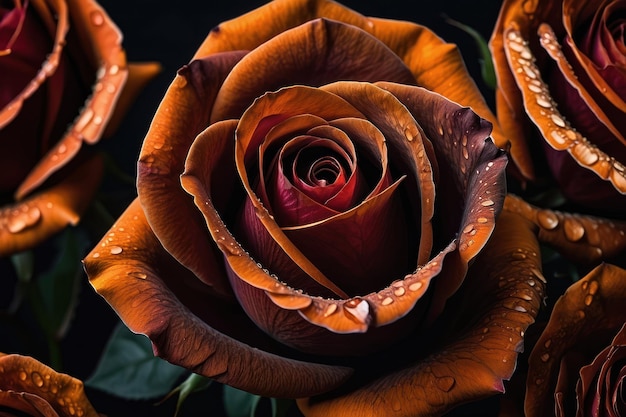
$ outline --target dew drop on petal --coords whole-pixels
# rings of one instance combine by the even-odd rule
[[[128,275],[136,278],[144,280],[147,278],[147,274],[144,273],[139,271],[130,271],[132,272],[128,272]]]
[[[42,387],[44,383],[42,376],[37,372],[33,372],[31,375],[31,379],[34,385],[38,387]]]
[[[94,11],[92,11],[90,15],[91,22],[96,26],[101,26],[104,22],[104,17],[102,13],[98,10]]]
[[[116,255],[122,253],[123,249],[121,247],[117,246],[113,246],[112,248],[111,246],[110,252],[111,254]]]
[[[559,220],[557,216],[554,212],[547,210],[542,210],[537,213],[537,220],[542,228],[548,230],[552,230],[558,226]]]

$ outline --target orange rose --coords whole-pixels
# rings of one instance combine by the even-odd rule
[[[557,300],[548,322],[535,344],[528,361],[524,407],[525,417],[558,416],[579,416],[616,417],[624,415],[626,404],[624,393],[626,381],[626,311],[623,307],[626,296],[626,270],[610,264],[602,264],[572,286]],[[503,416],[515,416],[520,414],[512,408],[504,408]]]
[[[570,286],[554,305],[547,324],[542,323],[532,327],[539,340],[526,339],[533,347],[528,360],[528,370],[521,369],[514,375],[515,380],[505,395],[500,416],[505,417],[520,416],[523,409],[525,417],[554,416],[619,416],[624,414],[625,352],[625,339],[626,311],[623,307],[626,295],[626,270],[604,261],[611,260],[623,265],[626,248],[626,223],[598,217],[574,214],[537,208],[513,196],[508,196],[504,206],[506,210],[516,213],[535,225],[539,240],[553,247],[564,256],[574,261],[580,268],[592,269],[586,276]]]
[[[99,140],[107,127],[112,128],[127,105],[130,98],[159,67],[153,64],[129,68],[121,44],[121,34],[99,5],[93,1],[16,0],[10,5],[3,1],[0,11],[0,163],[3,171],[0,177],[0,257],[28,249],[69,224],[76,224],[99,184],[102,170],[102,162],[83,151],[83,143],[93,144]]]
[[[624,42],[624,14],[626,7],[625,2],[596,0],[583,2],[574,0],[546,1],[505,0],[490,42],[496,69],[498,84],[496,95],[497,114],[500,125],[512,142],[511,155],[527,179],[540,179],[551,174],[567,198],[572,202],[610,214],[623,214],[626,203],[626,135],[626,50]]]
[[[30,357],[13,354],[0,353],[0,411],[2,415],[22,415],[48,417],[73,417],[77,416],[88,417],[98,417],[99,415],[93,408],[85,394],[82,382],[68,375],[60,373]]]
[[[83,262],[92,284],[132,330],[150,337],[157,356],[240,389],[268,396],[296,398],[305,415],[438,415],[462,403],[503,391],[502,380],[511,377],[525,330],[537,312],[543,288],[537,242],[527,221],[510,211],[500,214],[505,192],[505,154],[490,140],[491,124],[445,96],[492,118],[454,47],[417,24],[365,17],[332,1],[278,0],[213,29],[190,63],[181,69],[166,93],[143,144],[138,167],[138,197]]]

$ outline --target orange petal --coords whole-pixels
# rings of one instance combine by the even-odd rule
[[[267,336],[254,327],[240,309],[212,296],[208,287],[199,281],[165,252],[150,228],[137,198],[123,214],[108,234],[84,260],[85,268],[94,289],[105,298],[132,331],[147,335],[152,342],[155,354],[171,362],[218,381],[258,395],[278,397],[295,397],[328,391],[341,383],[353,372],[347,368],[302,361],[269,353],[272,345]]]
[[[585,345],[587,340],[594,337],[595,332],[612,329],[617,331],[626,320],[626,311],[623,306],[626,298],[626,271],[610,264],[602,264],[571,286],[556,302],[548,324],[536,344],[530,355],[526,390],[525,413],[529,417],[552,415],[554,388],[562,359],[570,350],[575,351]]]
[[[20,412],[25,414],[19,414],[31,417],[59,417],[59,415],[47,401],[36,395],[24,392],[6,391],[0,390],[0,406],[4,412],[5,411]]]
[[[534,61],[533,54],[519,31],[512,29],[504,31],[504,48],[518,87],[522,94],[525,111],[538,128],[545,139],[555,150],[566,151],[577,161],[579,165],[593,171],[601,178],[611,182],[620,193],[626,194],[626,168],[623,164],[611,157],[591,143],[571,126],[565,118],[557,109],[556,105],[550,95],[548,87],[542,79],[540,71]],[[553,34],[545,25],[540,28],[543,41],[555,43]],[[607,121],[607,125],[620,140],[625,141],[620,133]],[[590,105],[591,110],[602,113],[600,107]],[[605,116],[598,120],[608,120]]]
[[[67,2],[56,0],[49,0],[49,5],[59,16],[55,46],[47,64],[42,66],[41,75],[42,79],[36,78],[31,86],[26,86],[27,90],[36,89],[43,80],[55,71],[66,33],[71,21],[72,29],[80,41],[84,58],[90,62],[94,62],[94,72],[98,71],[92,93],[68,131],[46,155],[24,180],[16,192],[16,198],[21,199],[40,185],[54,173],[67,164],[76,154],[84,142],[92,144],[99,140],[109,120],[127,77],[126,57],[121,46],[122,37],[120,32],[102,8],[93,0]],[[15,100],[23,100],[28,94],[21,96]],[[16,108],[10,104],[7,108]],[[0,120],[5,120],[2,114]]]
[[[81,381],[65,374],[59,373],[32,358],[15,354],[0,354],[0,393],[8,392],[27,393],[25,400],[45,417],[57,416],[49,412],[48,407],[41,405],[42,399],[61,417],[80,415],[87,417],[99,417],[99,415],[93,408],[86,396]],[[0,407],[5,404],[4,398],[0,397]],[[34,396],[40,398],[35,400]]]
[[[489,109],[480,92],[467,72],[461,56],[455,45],[446,43],[427,28],[413,23],[382,19],[368,18],[336,2],[325,0],[280,0],[271,2],[237,18],[223,23],[212,30],[196,53],[197,58],[221,51],[234,50],[252,50],[281,33],[311,20],[325,18],[353,25],[373,35],[385,44],[402,59],[412,72],[417,84],[439,93],[463,105],[472,107],[476,112],[494,124],[494,137],[498,146],[505,148],[508,141],[497,126],[496,118]]]
[[[103,171],[103,163],[101,158],[97,156],[87,160],[75,168],[60,182],[10,206],[0,207],[0,257],[5,256],[32,248],[69,225],[76,225],[91,201],[100,183]]]
[[[323,87],[324,90],[329,91],[343,98],[364,114],[367,119],[381,130],[391,149],[395,150],[398,161],[392,162],[399,166],[402,160],[400,155],[410,156],[409,170],[406,174],[411,175],[410,187],[415,183],[414,195],[419,212],[415,214],[417,226],[420,234],[419,250],[417,256],[417,265],[424,265],[430,257],[433,244],[432,218],[434,213],[435,195],[435,178],[437,174],[437,159],[434,154],[430,141],[423,133],[422,129],[398,98],[381,88],[365,83],[337,82]],[[376,103],[375,107],[371,105],[372,101]]]
[[[128,63],[128,78],[123,87],[122,92],[116,105],[113,113],[103,134],[104,137],[108,137],[116,131],[123,118],[131,107],[135,99],[148,83],[159,74],[162,68],[160,64],[155,62],[147,62],[143,63]]]
[[[208,283],[212,281],[211,272],[219,269],[221,260],[217,258],[214,244],[205,232],[205,224],[189,196],[180,186],[180,179],[189,147],[197,135],[209,125],[208,117],[218,89],[234,64],[241,58],[242,53],[226,53],[190,63],[181,69],[169,88],[157,111],[143,144],[139,158],[137,184],[138,194],[152,227],[166,249],[183,264],[192,270],[199,278]],[[230,293],[229,288],[216,286],[216,291],[225,295]],[[194,235],[181,235],[180,230],[185,230]]]
[[[600,261],[620,256],[626,248],[626,222],[591,216],[582,215],[538,208],[527,203],[518,197],[509,194],[505,200],[505,208],[518,213],[535,224],[538,229],[538,236],[540,240],[554,247],[565,256],[580,264],[596,264]]]
[[[296,85],[318,86],[340,80],[351,80],[367,82],[386,80],[400,83],[415,84],[414,78],[404,63],[381,42],[363,30],[328,19],[317,19],[280,34],[248,53],[227,77],[217,97],[214,111],[211,117],[212,122],[239,117],[255,98],[268,91],[275,91],[282,87]],[[291,51],[287,55],[283,51]]]
[[[492,238],[475,261],[457,298],[453,298],[441,318],[435,325],[443,337],[428,339],[432,346],[439,346],[434,353],[425,358],[415,357],[416,347],[409,347],[404,351],[394,352],[394,356],[412,358],[413,365],[385,375],[352,392],[302,399],[298,400],[298,406],[307,417],[335,415],[390,416],[440,415],[463,403],[503,392],[503,381],[512,375],[525,331],[534,320],[543,296],[543,281],[540,270],[539,247],[530,223],[514,213],[503,212]]]

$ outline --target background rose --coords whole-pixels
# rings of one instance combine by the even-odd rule
[[[66,417],[73,416],[95,417],[99,415],[94,409],[85,395],[82,382],[68,375],[60,373],[30,357],[14,354],[8,354],[0,353],[0,409],[9,415],[52,416]]]
[[[511,155],[527,179],[541,179],[546,175],[548,167],[566,197],[576,203],[612,214],[622,213],[626,199],[626,181],[624,165],[626,158],[624,115],[626,110],[625,93],[626,79],[624,73],[625,57],[623,31],[624,2],[597,0],[583,3],[569,0],[552,2],[530,2],[519,0],[504,1],[490,42],[498,80],[496,96],[498,120],[512,143]],[[538,135],[543,139],[527,140]]]
[[[524,409],[527,417],[546,416],[620,416],[624,414],[625,403],[623,394],[625,380],[624,365],[625,350],[624,329],[626,318],[623,307],[626,290],[626,271],[611,264],[602,264],[571,286],[556,302],[547,325],[543,329],[530,354],[526,382],[525,407],[504,408],[503,416],[520,415],[519,411]]]
[[[128,67],[121,44],[121,34],[98,4],[92,1],[40,1],[4,3],[0,11],[0,164],[3,168],[0,185],[0,256],[27,249],[69,224],[75,224],[91,199],[101,178],[102,162],[80,152],[83,143],[93,144],[99,140],[106,128],[113,129],[132,97],[159,68],[154,64]]]
[[[469,261],[486,245],[504,194],[503,172],[505,159],[488,138],[490,126],[472,112],[412,84],[430,85],[476,108],[485,108],[454,49],[423,28],[409,23],[367,19],[335,3],[278,1],[214,29],[191,63],[178,73],[158,111],[139,157],[139,197],[84,262],[93,286],[108,300],[132,330],[149,336],[160,356],[207,376],[264,395],[303,397],[326,392],[342,384],[345,393],[369,382],[353,395],[300,401],[308,414],[324,413],[325,407],[350,409],[378,402],[366,412],[378,414],[440,413],[459,403],[502,391],[502,379],[510,377],[523,333],[536,312],[542,285],[536,241],[527,225],[511,213],[494,242],[466,276]],[[280,235],[286,231],[256,194],[261,192],[253,175],[258,141],[267,136],[292,137],[300,133],[297,117],[320,118],[336,129],[335,120],[355,119],[383,132],[388,143],[392,180],[373,195],[383,194],[391,183],[406,175],[399,197],[412,212],[398,214],[409,227],[409,239],[399,247],[412,255],[403,271],[390,273],[377,294],[370,289],[334,299],[312,296],[289,282],[290,274],[277,275],[287,286],[263,270],[274,256],[250,243],[267,231],[301,269],[317,273],[292,241]],[[391,328],[397,337],[399,317],[408,313],[424,317],[418,323],[430,324],[463,282],[462,295],[443,314],[425,344],[412,329],[400,329],[405,339],[375,337],[374,342],[395,343],[391,352],[362,352],[375,356],[338,358],[359,352],[339,351],[338,343],[321,352],[323,339],[358,341],[364,331]],[[255,327],[232,298],[227,271],[239,299],[256,322],[291,347],[279,344]],[[250,234],[251,220],[245,220],[246,200],[258,214],[260,234]],[[321,85],[338,80],[391,81],[375,85],[368,83],[334,83],[318,89],[301,86],[277,90],[285,85]],[[302,344],[292,335],[275,333],[295,328],[307,330]],[[360,151],[377,135],[373,133],[362,140],[349,135]],[[484,299],[469,318],[466,311],[468,299]],[[183,185],[195,198],[196,207],[178,182],[184,168]],[[234,181],[235,160],[244,188]],[[276,132],[292,122],[285,135]],[[253,250],[238,244],[247,239]],[[418,54],[427,49],[429,61]],[[432,304],[417,301],[424,295]],[[436,185],[443,193],[431,194]],[[362,397],[374,395],[373,403]],[[355,130],[343,128],[339,135]]]

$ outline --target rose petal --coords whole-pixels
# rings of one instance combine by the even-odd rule
[[[556,302],[548,324],[536,344],[530,355],[525,406],[526,415],[530,417],[548,415],[552,409],[551,389],[558,375],[560,359],[568,350],[593,338],[596,333],[609,329],[619,328],[626,320],[626,312],[623,308],[623,301],[626,294],[626,271],[610,264],[602,264],[571,286]]]
[[[24,392],[4,391],[0,390],[0,406],[3,412],[11,412],[12,414],[6,416],[23,415],[31,417],[59,417],[59,415],[47,401],[36,395]]]
[[[335,415],[392,416],[440,415],[465,402],[504,391],[503,381],[512,375],[525,330],[533,322],[543,296],[543,281],[533,281],[542,275],[539,271],[542,262],[537,255],[539,248],[529,223],[513,213],[503,212],[492,238],[473,264],[463,288],[455,302],[450,304],[439,323],[441,339],[430,337],[429,344],[438,346],[436,352],[423,359],[416,356],[417,347],[409,345],[405,351],[395,351],[393,356],[413,362],[392,373],[388,367],[380,377],[353,391],[298,400],[298,406],[307,417]],[[471,303],[472,320],[462,320],[450,329],[451,317],[467,318],[467,303]],[[375,367],[376,360],[367,359],[370,367]],[[485,300],[477,306],[476,300]],[[389,365],[389,357],[384,363]]]
[[[51,368],[29,357],[13,354],[0,354],[0,394],[7,392],[27,393],[22,400],[13,399],[23,404],[29,404],[37,409],[42,416],[50,417],[58,415],[65,416],[82,415],[86,417],[99,417],[99,414],[95,411],[85,395],[82,382],[66,374],[58,373]],[[43,405],[42,401],[47,402],[48,406]],[[5,404],[1,399],[0,406]]]
[[[489,136],[490,124],[476,115],[471,109],[462,107],[422,88],[388,83],[378,83],[381,87],[391,92],[406,106],[413,116],[424,129],[425,135],[436,151],[439,168],[438,188],[447,190],[437,196],[439,207],[459,208],[459,211],[452,210],[436,213],[443,219],[436,235],[444,243],[458,236],[459,251],[455,261],[449,260],[451,265],[449,272],[455,274],[447,277],[444,285],[438,285],[433,302],[433,315],[442,310],[446,299],[455,292],[465,276],[467,265],[476,254],[480,252],[491,235],[497,215],[501,209],[505,191],[504,171],[507,161],[506,155],[494,145]],[[459,201],[465,202],[459,206]]]
[[[151,225],[164,247],[181,263],[193,271],[201,280],[213,286],[218,293],[226,295],[231,291],[225,283],[214,282],[213,272],[222,270],[221,261],[209,236],[205,235],[205,224],[186,192],[181,189],[179,176],[183,172],[185,159],[190,146],[198,134],[208,126],[208,114],[207,103],[212,103],[219,87],[225,76],[244,53],[240,52],[212,56],[204,60],[194,61],[181,69],[169,88],[155,115],[155,117],[144,141],[139,159],[137,184],[138,194]],[[227,194],[229,190],[225,184],[222,192]],[[179,230],[186,230],[188,234],[182,235]],[[163,193],[168,195],[168,199],[162,199]],[[227,174],[224,178],[230,178]]]
[[[617,92],[607,83],[607,79],[599,72],[597,67],[590,58],[579,49],[574,42],[569,42],[570,49],[576,59],[575,63],[581,66],[582,71],[576,71],[590,78],[598,91],[602,92],[602,96],[609,100],[611,104],[622,112],[626,112],[626,101],[621,92]],[[594,3],[586,4],[570,0],[563,0],[563,8],[569,12],[563,14],[563,24],[571,38],[575,33],[575,29],[582,24],[588,24],[585,20],[598,10],[598,6],[594,7]]]
[[[74,169],[60,182],[13,205],[0,208],[0,257],[26,250],[33,247],[69,225],[76,225],[82,214],[87,208],[100,183],[103,172],[103,163],[100,157],[94,157],[84,161]]]
[[[260,199],[255,194],[251,184],[248,171],[260,142],[268,131],[277,123],[290,117],[301,114],[312,114],[325,119],[352,117],[363,118],[362,114],[344,100],[339,97],[319,89],[302,86],[295,86],[282,89],[273,93],[267,93],[246,110],[239,123],[237,130],[235,157],[238,172],[248,196],[246,202],[252,204],[256,216],[271,237],[289,257],[293,261],[314,280],[344,298],[348,298],[347,294],[331,281],[311,262],[298,249],[284,234]],[[259,233],[247,233],[250,237],[255,238],[263,236]],[[246,222],[247,228],[252,225]]]
[[[38,75],[14,101],[6,107],[7,115],[16,114],[24,100],[37,90],[42,83],[55,72],[58,64],[71,17],[72,29],[83,44],[83,50],[85,54],[93,53],[99,69],[99,73],[90,96],[72,126],[23,181],[16,193],[16,198],[20,199],[33,190],[72,159],[84,142],[92,144],[99,140],[112,113],[127,77],[126,59],[121,44],[122,37],[118,29],[99,5],[92,0],[77,3],[68,9],[66,3],[58,0],[50,0],[50,7],[54,10],[58,18],[54,48]],[[0,125],[6,120],[4,109],[0,115]]]
[[[264,396],[293,398],[327,391],[341,384],[353,371],[348,368],[290,359],[286,350],[280,351],[281,356],[260,349],[271,349],[272,345],[268,338],[252,325],[238,307],[223,303],[220,299],[212,297],[210,289],[199,281],[165,252],[151,230],[137,198],[110,231],[115,234],[102,240],[84,260],[85,268],[93,286],[111,305],[132,331],[147,335],[153,343],[155,354],[171,362],[218,381],[252,393]]]
[[[515,211],[534,223],[538,228],[538,236],[541,241],[553,246],[562,254],[580,264],[593,265],[602,260],[621,256],[626,246],[626,222],[591,216],[580,215],[539,208],[531,205],[510,193],[505,200],[505,206],[508,210]]]
[[[338,80],[378,81],[386,80],[409,84],[414,84],[414,78],[403,62],[382,43],[363,30],[331,20],[317,19],[282,33],[251,51],[230,73],[219,92],[211,118],[212,122],[238,117],[254,99],[267,91],[274,91],[285,86],[304,84],[310,86],[319,86]]]
[[[458,50],[454,45],[445,42],[426,27],[412,23],[385,19],[368,18],[336,2],[324,0],[282,0],[271,2],[235,19],[222,23],[211,31],[195,55],[203,56],[222,51],[242,49],[249,50],[253,49],[277,35],[306,22],[323,17],[352,25],[370,33],[387,45],[391,50],[403,59],[413,74],[414,81],[407,83],[421,85],[465,106],[470,106],[482,116],[494,124],[494,137],[499,147],[506,147],[508,140],[497,126],[495,118],[468,73]],[[371,59],[372,55],[368,51],[366,59],[379,63],[384,61]],[[424,51],[428,51],[429,60],[422,59]],[[246,36],[237,36],[245,32]]]
[[[435,180],[437,168],[437,161],[430,146],[429,140],[423,136],[420,127],[402,104],[391,94],[373,85],[366,83],[337,82],[323,87],[324,90],[329,91],[343,98],[364,114],[368,120],[381,130],[386,140],[389,156],[398,170],[407,175],[405,186],[410,192],[411,206],[416,212],[412,215],[416,220],[416,233],[420,238],[415,266],[425,264],[431,253],[433,242],[432,227],[431,220],[434,212],[435,194]],[[376,102],[376,106],[371,105],[372,100]]]

